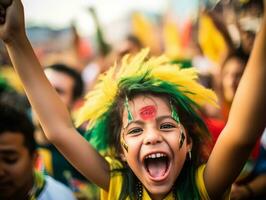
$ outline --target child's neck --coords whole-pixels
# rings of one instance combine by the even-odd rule
[[[166,198],[167,197],[168,197],[167,200],[171,194],[172,195],[170,199],[172,199],[177,200],[176,195],[176,194],[172,192],[172,189],[169,191],[165,193],[154,194],[148,191],[140,181],[137,181],[136,188],[136,200],[143,200],[143,198],[147,198],[148,195],[150,199],[155,200],[162,200]]]

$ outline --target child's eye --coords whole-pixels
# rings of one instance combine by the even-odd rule
[[[165,124],[160,125],[160,129],[171,129],[177,127],[174,125],[169,123],[165,123]]]
[[[137,134],[143,131],[142,130],[141,128],[135,128],[129,131],[128,132],[127,134]]]

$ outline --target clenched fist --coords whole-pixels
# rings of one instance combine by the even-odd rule
[[[3,24],[5,21],[6,10],[8,6],[10,6],[12,2],[12,0],[0,0],[0,24]]]
[[[0,0],[0,4],[5,8],[6,8],[11,5],[12,1],[13,0]]]
[[[25,37],[25,30],[23,4],[22,6],[21,0],[0,0],[0,39],[7,43],[13,41],[17,40],[20,41],[22,37]]]

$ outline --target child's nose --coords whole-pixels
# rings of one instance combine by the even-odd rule
[[[152,144],[153,145],[159,143],[163,142],[161,141],[163,140],[161,135],[159,131],[155,130],[151,130],[147,131],[147,132],[144,137],[145,137],[144,140],[144,144],[148,145]]]

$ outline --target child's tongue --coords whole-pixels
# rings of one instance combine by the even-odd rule
[[[150,175],[155,178],[160,177],[164,175],[167,169],[167,165],[165,160],[159,159],[149,159],[147,163],[147,168]]]

